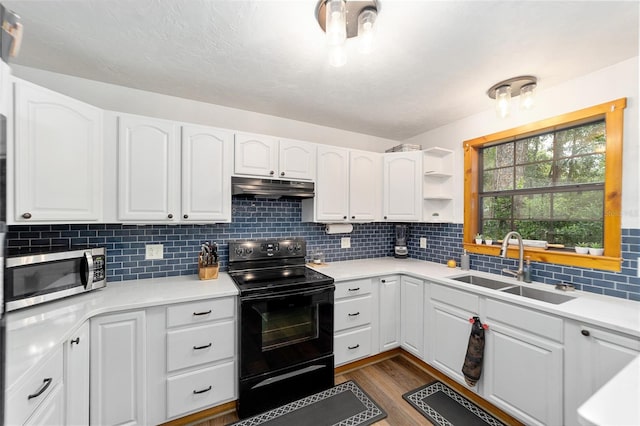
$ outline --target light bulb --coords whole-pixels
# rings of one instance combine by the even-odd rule
[[[360,52],[367,54],[372,52],[374,40],[374,24],[377,17],[377,13],[375,9],[367,8],[360,13],[358,17],[358,28],[359,48]]]
[[[507,85],[496,88],[495,92],[496,104],[496,111],[500,118],[504,118],[508,116],[510,112],[511,96],[511,87]]]
[[[520,95],[520,105],[521,109],[527,110],[532,109],[535,103],[535,99],[536,83],[532,83],[525,85],[521,88]]]
[[[326,29],[327,41],[329,46],[336,46],[344,44],[347,38],[346,21],[346,5],[344,0],[328,0],[325,6],[326,10]]]

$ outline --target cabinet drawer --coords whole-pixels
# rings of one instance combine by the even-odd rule
[[[235,334],[234,321],[219,323],[171,331],[167,332],[167,371],[171,372],[178,369],[194,366],[233,356],[235,349],[234,338]]]
[[[235,305],[235,298],[220,298],[218,299],[211,299],[186,303],[182,304],[169,306],[167,309],[167,328],[179,326],[197,324],[224,318],[233,317]]]
[[[49,357],[27,374],[20,382],[6,397],[6,418],[7,424],[22,424],[51,393],[54,388],[62,385],[63,365],[63,353],[61,344]]]
[[[371,322],[372,298],[370,295],[365,297],[352,299],[348,299],[336,302],[334,306],[334,318],[335,320],[334,327],[335,332],[354,327],[362,326]]]
[[[479,298],[477,295],[458,290],[442,285],[434,284],[431,288],[431,298],[437,300],[464,310],[476,313],[478,312]]]
[[[528,308],[524,308],[488,298],[486,306],[487,308],[487,323],[491,328],[491,321],[498,321],[504,324],[524,330],[559,342],[563,342],[563,319],[538,312]]]
[[[171,418],[218,404],[235,398],[235,365],[232,361],[221,365],[171,377],[167,381],[167,418]]]
[[[361,279],[359,280],[355,280],[335,283],[335,292],[334,296],[336,300],[348,297],[357,296],[363,295],[371,293],[372,285],[372,279]]]
[[[338,365],[342,364],[371,355],[371,350],[372,330],[370,326],[364,329],[339,334],[334,339],[334,350],[335,364]]]

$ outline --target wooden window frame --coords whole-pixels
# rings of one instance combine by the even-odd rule
[[[500,247],[496,245],[491,246],[475,244],[474,237],[479,231],[479,160],[481,148],[503,142],[514,141],[521,138],[581,124],[600,119],[605,119],[606,143],[604,197],[604,256],[595,256],[575,253],[567,251],[556,251],[529,247],[525,247],[525,255],[530,257],[534,261],[620,272],[622,264],[621,251],[622,162],[623,130],[624,109],[626,108],[626,97],[615,100],[492,134],[469,140],[463,142],[464,160],[464,217],[463,246],[468,252],[487,255],[499,255]],[[518,249],[510,247],[508,251],[508,258],[518,258]]]

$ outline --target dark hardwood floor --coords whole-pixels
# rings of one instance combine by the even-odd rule
[[[398,355],[391,358],[340,373],[336,374],[335,379],[336,384],[351,380],[355,380],[361,388],[371,396],[388,414],[387,418],[374,424],[378,426],[401,426],[430,425],[432,424],[402,398],[403,394],[418,387],[438,379],[443,380],[436,371],[430,373],[424,368],[419,367],[420,362],[412,362],[410,355]],[[222,426],[238,420],[235,412],[229,412],[207,420],[190,424],[200,426]],[[474,401],[508,425],[520,425],[517,421],[489,405],[480,401]],[[461,393],[462,387],[449,384]]]

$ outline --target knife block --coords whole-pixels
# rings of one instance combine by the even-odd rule
[[[206,265],[208,266],[202,265],[199,261],[198,268],[198,274],[200,280],[209,280],[218,278],[219,266],[218,264],[214,265]]]

